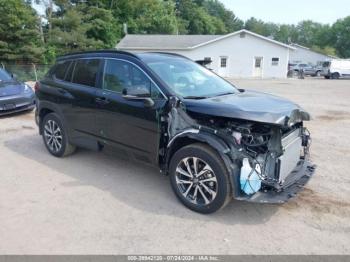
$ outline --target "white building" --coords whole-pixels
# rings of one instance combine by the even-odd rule
[[[315,65],[319,65],[323,63],[324,61],[328,61],[332,59],[332,57],[319,53],[314,51],[309,48],[296,44],[291,44],[295,49],[294,51],[290,53],[290,62],[293,63],[303,63]]]
[[[225,35],[126,35],[118,44],[116,48],[120,50],[135,52],[140,52],[155,51],[177,53],[196,61],[212,60],[207,66],[223,77],[242,78],[248,78],[252,77],[261,78],[287,78],[288,63],[290,59],[290,54],[295,48],[277,41],[262,36],[246,30],[239,31]]]

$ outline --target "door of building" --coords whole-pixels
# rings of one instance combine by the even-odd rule
[[[263,57],[256,57],[254,58],[254,62],[253,77],[255,77],[262,78],[263,76]]]

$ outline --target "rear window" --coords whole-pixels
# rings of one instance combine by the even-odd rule
[[[64,62],[58,63],[55,67],[53,71],[53,75],[56,79],[63,80],[65,79],[66,72],[70,65],[71,61],[66,61]]]
[[[78,84],[93,87],[95,87],[96,82],[97,74],[98,73],[101,60],[99,59],[82,59],[76,61],[72,82]]]

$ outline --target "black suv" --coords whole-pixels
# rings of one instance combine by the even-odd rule
[[[261,93],[238,89],[230,83],[205,68],[182,56],[164,53],[151,53],[133,54],[125,52],[107,50],[72,54],[60,57],[44,79],[36,84],[37,105],[36,120],[46,148],[53,156],[62,157],[73,153],[77,146],[100,151],[107,146],[117,147],[130,155],[133,159],[158,166],[163,174],[169,175],[173,190],[182,203],[194,211],[205,213],[214,212],[225,205],[231,198],[264,203],[283,203],[296,194],[314,173],[314,167],[308,159],[310,136],[303,124],[303,120],[309,120],[310,116],[297,105],[285,99]]]

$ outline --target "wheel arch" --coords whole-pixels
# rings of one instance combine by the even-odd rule
[[[41,136],[42,134],[42,124],[43,120],[47,114],[54,113],[55,113],[60,117],[61,121],[65,122],[65,120],[59,108],[51,103],[45,102],[40,102],[40,105],[38,109],[38,120],[39,132]]]
[[[240,191],[239,188],[239,169],[236,163],[230,158],[229,154],[232,150],[224,140],[217,136],[204,131],[196,130],[187,130],[174,137],[169,143],[167,148],[166,155],[166,161],[165,165],[166,171],[167,174],[170,161],[173,155],[180,149],[191,144],[200,143],[205,144],[212,148],[220,156],[224,163],[229,173],[230,185],[232,189],[233,196],[238,196]]]

